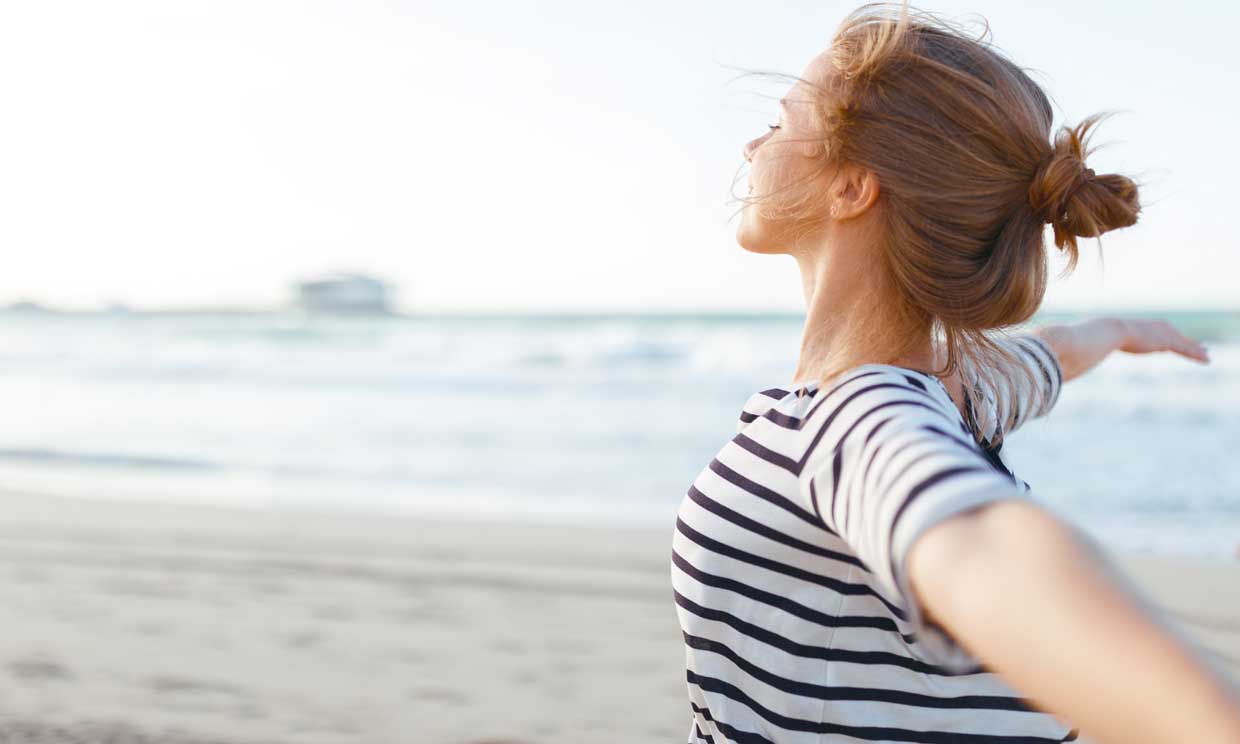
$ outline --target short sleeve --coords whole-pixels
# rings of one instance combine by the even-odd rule
[[[997,431],[1002,429],[1006,435],[1016,430],[1028,421],[1048,414],[1057,402],[1063,382],[1063,372],[1058,357],[1047,342],[1031,332],[994,339],[996,343],[1011,353],[1017,361],[1018,369],[1004,365],[983,375],[972,369],[968,372],[976,399],[983,404],[971,408],[975,426],[985,439],[994,440]]]
[[[1002,499],[1027,499],[1026,493],[1011,476],[994,468],[975,442],[955,426],[940,407],[918,405],[919,398],[895,386],[874,389],[861,402],[841,411],[840,416],[851,421],[848,433],[828,452],[818,453],[800,479],[805,496],[823,524],[840,536],[868,569],[878,590],[902,610],[915,636],[915,649],[925,661],[958,672],[975,671],[978,662],[940,627],[926,621],[907,578],[906,559],[912,544],[930,527],[950,517]]]

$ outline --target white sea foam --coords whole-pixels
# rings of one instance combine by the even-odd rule
[[[693,477],[732,435],[739,408],[752,392],[789,381],[801,331],[799,318],[774,316],[316,319],[290,315],[30,315],[0,314],[0,403],[7,416],[0,440],[0,476],[7,488],[105,498],[135,497],[275,508],[445,513],[587,522],[666,524]],[[1055,412],[1011,436],[1003,455],[1039,498],[1116,546],[1199,555],[1232,555],[1240,534],[1240,315],[1201,313],[1166,317],[1210,345],[1213,363],[1207,367],[1173,355],[1114,355],[1097,369],[1065,387]]]

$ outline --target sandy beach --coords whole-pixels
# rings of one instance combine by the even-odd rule
[[[432,744],[551,744],[591,742],[683,741],[689,723],[683,683],[683,653],[668,583],[669,530],[617,529],[264,512],[4,494],[6,518],[0,526],[0,583],[6,600],[0,609],[0,742],[325,742],[412,742]],[[1240,564],[1121,554],[1119,565],[1231,674],[1240,674]]]

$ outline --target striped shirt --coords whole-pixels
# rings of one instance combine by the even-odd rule
[[[671,560],[673,595],[685,643],[688,693],[692,712],[689,742],[760,744],[862,742],[971,742],[1033,744],[1073,741],[1078,732],[1060,718],[1035,708],[934,624],[925,620],[911,592],[903,562],[912,543],[928,527],[957,513],[997,500],[1029,498],[1030,486],[1009,470],[986,436],[980,446],[970,431],[992,434],[1011,408],[1033,399],[1024,376],[1001,374],[985,389],[970,375],[986,410],[961,412],[937,377],[895,365],[865,364],[836,377],[824,391],[814,382],[799,391],[780,387],[754,394],[744,406],[735,435],[697,476],[678,509]],[[1032,369],[1043,388],[1042,405],[1014,411],[1016,426],[1048,412],[1056,402],[1063,379],[1059,361],[1046,343],[1030,333],[999,339]]]

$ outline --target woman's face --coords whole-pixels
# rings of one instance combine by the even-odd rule
[[[788,208],[797,197],[805,193],[804,188],[814,188],[815,174],[821,172],[819,140],[821,133],[810,106],[814,93],[804,82],[798,81],[779,103],[778,120],[769,126],[767,131],[744,146],[743,155],[750,164],[749,198],[761,198],[761,203],[746,203],[737,232],[738,243],[747,250],[760,253],[783,253],[791,250],[790,239],[797,231],[797,220],[788,215]],[[802,75],[802,79],[821,85],[826,73],[829,57],[824,53],[813,59]]]

